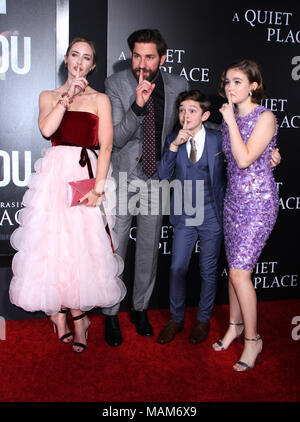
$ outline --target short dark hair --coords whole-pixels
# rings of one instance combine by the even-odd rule
[[[221,82],[219,86],[218,93],[224,98],[226,98],[225,91],[225,85],[226,75],[229,69],[237,69],[243,72],[247,77],[250,83],[257,82],[258,86],[252,93],[252,101],[258,103],[264,98],[266,97],[262,74],[260,67],[255,61],[248,59],[240,59],[228,65],[223,72],[221,76]]]
[[[200,91],[195,89],[196,90],[192,90],[181,92],[178,97],[176,101],[176,106],[178,110],[180,106],[180,105],[183,101],[190,100],[192,100],[198,102],[203,112],[209,111],[211,107],[211,102],[207,95]]]
[[[128,37],[127,41],[131,52],[133,52],[135,43],[154,43],[156,44],[158,53],[161,58],[165,53],[166,55],[167,45],[160,32],[156,29],[142,29],[134,32]]]

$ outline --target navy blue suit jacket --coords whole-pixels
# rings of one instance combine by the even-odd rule
[[[212,189],[213,199],[218,220],[221,226],[223,225],[223,206],[225,186],[224,157],[222,150],[222,136],[220,131],[212,129],[205,128],[206,132],[205,142],[207,147],[209,172]],[[186,174],[188,162],[187,158],[186,143],[180,145],[177,152],[170,151],[169,147],[171,142],[176,138],[177,133],[173,133],[167,137],[164,148],[164,152],[158,168],[158,174],[160,179],[165,179],[170,180],[174,178],[181,181],[182,185],[187,178]],[[174,215],[174,195],[172,195],[170,213],[171,211],[170,220],[171,224],[175,225],[182,221],[182,216],[178,215]]]

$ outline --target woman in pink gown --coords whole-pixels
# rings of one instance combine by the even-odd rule
[[[122,261],[113,251],[118,246],[113,230],[114,223],[115,183],[111,176],[112,170],[110,163],[113,135],[111,108],[108,97],[88,86],[87,75],[96,65],[96,56],[93,42],[78,37],[70,44],[65,57],[65,63],[68,70],[68,78],[64,85],[52,91],[43,91],[40,96],[39,107],[39,128],[44,136],[51,139],[52,146],[43,150],[42,157],[35,164],[35,170],[23,199],[24,206],[20,214],[20,227],[15,230],[11,237],[11,244],[18,251],[14,257],[12,266],[13,276],[10,287],[10,298],[12,303],[28,311],[42,311],[49,315],[61,341],[65,343],[73,343],[73,352],[80,353],[86,349],[87,341],[87,332],[90,322],[85,312],[95,307],[110,307],[122,300],[126,292],[125,286],[118,276],[122,271]],[[68,182],[89,179],[88,167],[92,168],[93,174],[96,179],[93,189],[80,199],[81,203],[77,206],[70,207],[68,200]],[[74,337],[67,324],[66,314],[69,307],[74,323]],[[101,203],[106,211],[105,220],[99,208]],[[100,147],[98,157],[94,150]],[[110,236],[105,228],[108,223]]]

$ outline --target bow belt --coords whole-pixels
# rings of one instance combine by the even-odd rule
[[[93,172],[89,156],[87,150],[89,150],[93,152],[97,159],[98,157],[98,156],[95,150],[99,149],[99,146],[83,146],[76,144],[69,143],[65,143],[61,142],[62,143],[57,144],[57,146],[69,146],[82,147],[81,151],[79,163],[83,168],[87,165],[88,168],[89,178],[94,178]]]

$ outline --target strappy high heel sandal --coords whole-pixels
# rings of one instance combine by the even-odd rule
[[[245,369],[240,370],[233,367],[233,369],[237,372],[244,372],[254,368],[255,364],[260,362],[261,360],[262,346],[261,349],[257,355],[254,362],[252,366],[249,365],[245,362],[238,360],[235,365],[239,365]],[[261,340],[262,342],[262,339],[260,335],[256,335],[258,336],[255,338],[248,338],[244,337],[244,340],[249,341],[255,341],[257,342]]]
[[[224,346],[221,340],[219,340],[213,344],[212,347],[216,352],[228,350],[228,349],[230,345],[226,348]],[[243,322],[239,323],[235,323],[229,322],[229,325],[238,326],[244,326],[244,324]],[[240,334],[236,337],[235,337],[233,341],[235,341],[242,335],[243,329]],[[217,349],[213,346],[216,345],[221,349]]]
[[[65,333],[67,334],[62,335],[59,339],[63,344],[68,344],[72,342],[71,336],[72,338],[73,336],[74,335],[70,332]],[[51,320],[53,325],[53,329],[54,333],[58,333],[58,330],[56,322],[53,321],[52,317],[50,317]],[[67,314],[68,310],[66,309],[61,309],[58,313]],[[64,341],[68,339],[70,340],[68,341]]]
[[[87,347],[87,344],[82,343],[78,342],[74,342],[72,348],[75,353],[81,353],[85,351]],[[83,318],[88,315],[85,313],[83,313],[80,315],[72,318],[74,322],[79,320]],[[91,323],[90,324],[90,320],[87,327],[85,330],[85,338],[87,341],[88,337],[88,330]],[[79,348],[79,350],[77,349],[75,348]]]

